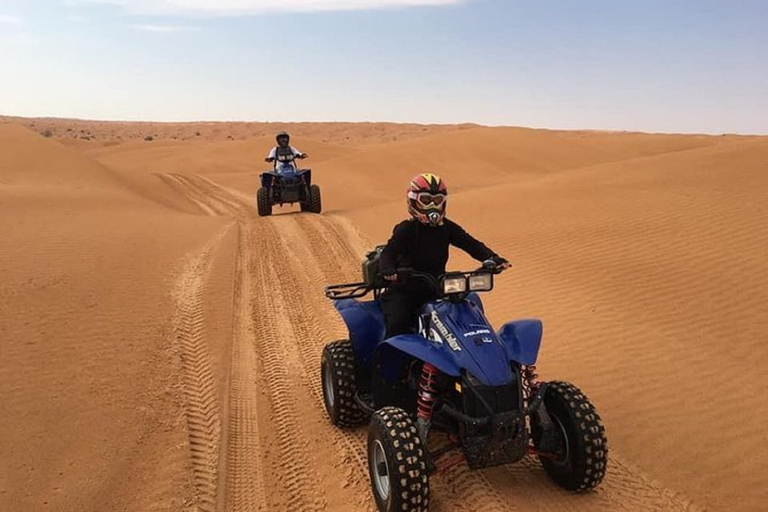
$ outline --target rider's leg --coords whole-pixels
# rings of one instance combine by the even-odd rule
[[[404,391],[408,384],[404,379],[406,375],[406,366],[410,356],[386,344],[382,344],[377,347],[373,355],[370,390],[375,408],[378,409],[386,405],[395,405],[402,408],[406,405],[404,401],[407,395]]]
[[[405,359],[397,350],[390,347],[378,346],[374,354],[371,385],[375,408],[396,403],[400,394],[398,381],[405,376]],[[415,327],[416,315],[422,301],[415,297],[400,290],[390,289],[381,296],[381,304],[384,315],[386,332],[385,340],[397,335],[412,333]]]
[[[421,302],[421,301],[411,295],[396,289],[391,289],[382,295],[381,300],[382,312],[383,310],[386,331],[385,339],[398,335],[412,332],[415,324],[416,314]]]

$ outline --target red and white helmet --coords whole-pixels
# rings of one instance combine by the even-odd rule
[[[414,177],[410,182],[407,191],[408,212],[417,220],[425,225],[436,226],[442,224],[445,214],[447,198],[447,188],[444,181],[437,175],[429,173],[424,173]]]

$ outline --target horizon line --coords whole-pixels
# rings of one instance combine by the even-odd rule
[[[257,120],[208,120],[202,119],[191,121],[177,121],[108,119],[48,116],[24,116],[4,114],[0,113],[0,120],[7,119],[44,120],[126,124],[158,124],[163,125],[184,124],[188,125],[199,124],[379,124],[429,126],[471,126],[479,128],[511,128],[535,130],[565,132],[622,133],[628,134],[710,136],[767,137],[768,133],[722,132],[686,131],[645,131],[636,129],[588,128],[564,128],[503,124],[485,124],[473,121],[455,122],[432,122],[369,120],[365,121],[337,120],[318,121],[298,120],[277,120],[273,121]]]

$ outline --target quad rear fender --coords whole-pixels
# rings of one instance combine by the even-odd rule
[[[349,337],[353,345],[358,362],[365,368],[370,368],[372,364],[374,351],[378,346],[380,350],[395,349],[418,359],[431,362],[439,369],[449,375],[460,376],[460,368],[445,351],[426,341],[422,336],[411,334],[396,336],[384,342],[385,326],[380,301],[359,301],[354,299],[334,300],[334,305],[346,324],[349,332]],[[400,356],[392,354],[396,358]]]
[[[275,178],[275,174],[272,172],[264,172],[260,175],[262,187],[266,188],[270,188]]]
[[[365,368],[371,367],[374,348],[385,337],[385,327],[383,315],[379,301],[360,301],[353,299],[334,300],[334,305],[346,324],[349,332],[349,338],[353,345],[358,362]]]
[[[262,186],[266,188],[270,188],[280,176],[276,171],[267,171],[260,174],[261,182]],[[305,182],[307,186],[311,185],[311,169],[301,169],[295,174],[303,177]]]

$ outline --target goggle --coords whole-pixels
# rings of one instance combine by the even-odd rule
[[[417,195],[417,199],[422,205],[427,206],[433,204],[436,206],[442,205],[445,200],[445,194],[439,194],[421,193]]]

